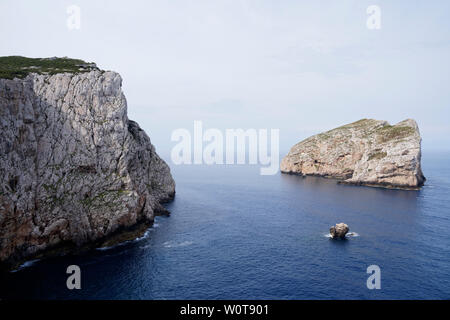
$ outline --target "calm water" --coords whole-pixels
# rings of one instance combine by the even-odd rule
[[[429,181],[421,191],[400,191],[338,185],[331,180],[284,175],[260,176],[257,166],[176,167],[172,169],[177,185],[177,199],[167,206],[173,214],[169,217],[159,217],[145,238],[106,250],[96,250],[81,256],[55,258],[37,262],[16,272],[0,275],[0,298],[77,299],[303,299],[450,299],[450,175],[449,154],[425,154],[423,161],[424,172]],[[325,236],[330,226],[342,221],[360,235],[344,241],[332,241]],[[66,290],[66,267],[71,264],[80,265],[82,272],[82,290]],[[373,264],[381,267],[381,290],[368,290],[366,267]]]

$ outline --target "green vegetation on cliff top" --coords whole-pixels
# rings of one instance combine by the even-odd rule
[[[375,159],[377,160],[385,158],[387,156],[387,152],[382,151],[378,151],[378,152],[373,153],[369,155],[368,161]]]
[[[372,135],[376,135],[379,143],[384,143],[395,139],[400,140],[405,138],[415,133],[417,131],[412,127],[401,122],[396,125],[391,125],[384,121],[379,121],[372,119],[362,119],[351,123],[350,123],[310,137],[303,141],[313,141],[314,139],[325,140],[332,138],[335,134],[339,133],[345,136],[351,134],[350,130],[357,130],[363,133],[361,137],[367,138]]]
[[[94,63],[88,63],[79,59],[73,59],[65,57],[61,58],[54,57],[52,58],[30,58],[19,56],[8,56],[4,57],[0,57],[0,78],[10,79],[19,78],[24,79],[29,73],[48,74],[52,75],[54,74],[67,72],[70,73],[79,73],[88,72],[95,69],[98,69]]]
[[[388,125],[381,128],[377,131],[379,138],[378,136],[379,141],[383,143],[391,140],[396,139],[398,140],[403,139],[415,133],[415,129],[409,126],[400,126],[398,125],[394,126]]]

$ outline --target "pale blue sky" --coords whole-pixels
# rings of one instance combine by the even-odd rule
[[[118,71],[122,75],[124,91],[128,101],[129,117],[137,121],[149,134],[159,151],[166,155],[174,144],[170,139],[171,130],[181,127],[192,129],[194,120],[202,120],[205,128],[280,128],[281,152],[286,152],[291,145],[312,134],[363,118],[383,119],[393,123],[409,118],[417,119],[422,133],[424,150],[450,149],[450,80],[450,1],[365,0],[319,1],[212,0],[104,1],[37,1],[1,0],[0,5],[0,55],[21,55],[33,57],[68,56],[96,62],[101,68]],[[81,30],[69,30],[66,26],[66,8],[73,4],[81,7]],[[381,30],[368,30],[366,8],[373,3],[381,8]]]

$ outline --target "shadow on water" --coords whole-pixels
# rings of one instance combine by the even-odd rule
[[[419,196],[422,190],[409,190],[391,189],[362,186],[347,185],[338,183],[338,180],[334,179],[314,176],[304,176],[289,174],[280,174],[282,182],[288,185],[307,190],[318,192],[331,192],[335,193],[337,191],[343,193],[355,193],[355,190],[360,195],[372,196],[379,195],[384,195],[393,198],[400,199],[401,201],[406,200],[416,200]]]
[[[417,204],[424,190],[402,190],[379,188],[363,186],[357,186],[338,184],[337,180],[311,176],[304,177],[296,175],[281,174],[282,187],[290,190],[293,188],[297,189],[297,194],[303,199],[316,198],[330,202],[334,201],[337,204],[344,203],[363,211],[367,210],[371,211],[375,207],[384,213],[387,210],[408,211],[411,217],[417,210]],[[383,209],[380,203],[388,204],[392,207]],[[374,207],[370,207],[372,203]]]
[[[74,255],[57,256],[35,261],[13,271],[0,273],[0,299],[84,299],[88,298],[103,299],[114,297],[118,299],[136,299],[136,288],[132,287],[145,282],[149,273],[147,269],[152,263],[153,257],[157,248],[151,244],[158,239],[157,228],[151,227],[144,236],[107,248],[92,249],[86,252]],[[78,265],[82,271],[82,290],[68,290],[66,286],[67,275],[66,270],[69,265]],[[123,289],[128,287],[128,291]],[[131,282],[130,275],[133,279]]]

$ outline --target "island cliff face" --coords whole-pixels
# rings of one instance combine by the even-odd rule
[[[30,73],[22,79],[0,79],[0,264],[13,264],[60,247],[78,247],[104,239],[128,228],[144,223],[148,225],[152,223],[155,215],[166,211],[160,203],[173,199],[175,192],[175,184],[167,164],[159,157],[145,132],[134,122],[127,118],[127,104],[121,89],[122,80],[119,74],[96,69],[88,72],[45,74]]]
[[[369,119],[363,119],[358,121],[311,137],[293,146],[288,154],[282,161],[280,166],[281,172],[305,175],[313,175],[339,179],[343,183],[391,188],[416,189],[424,184],[425,179],[421,169],[421,139],[417,123],[411,119],[405,120],[391,127],[388,122]]]

